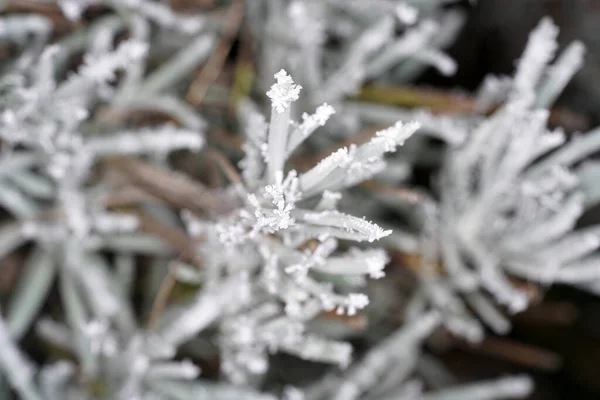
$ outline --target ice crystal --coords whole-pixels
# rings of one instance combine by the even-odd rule
[[[271,100],[273,109],[280,114],[286,109],[290,107],[291,103],[298,99],[299,94],[302,87],[294,83],[292,79],[285,70],[281,70],[274,75],[277,81],[266,94]]]

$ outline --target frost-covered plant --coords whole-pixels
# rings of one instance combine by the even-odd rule
[[[554,62],[556,28],[546,19],[537,28],[513,78],[489,78],[482,88],[474,115],[445,115],[393,109],[344,100],[366,82],[406,82],[429,64],[448,74],[456,67],[442,51],[463,19],[441,1],[348,0],[246,1],[247,21],[257,43],[259,76],[269,78],[269,88],[259,88],[271,101],[269,122],[249,97],[234,104],[245,140],[239,171],[227,161],[232,147],[204,133],[236,125],[207,113],[207,122],[181,96],[193,72],[210,54],[221,54],[227,33],[217,47],[216,18],[173,12],[166,2],[146,0],[39,0],[60,7],[66,17],[82,28],[55,38],[51,19],[37,14],[0,17],[0,39],[13,44],[15,56],[4,62],[0,77],[0,206],[9,214],[0,232],[0,255],[27,254],[22,273],[0,311],[0,397],[29,399],[334,400],[458,399],[473,400],[526,397],[532,390],[532,379],[521,375],[462,385],[430,385],[420,368],[426,340],[439,326],[477,341],[484,330],[468,306],[496,333],[505,333],[510,324],[497,304],[515,313],[530,301],[513,279],[573,283],[599,293],[597,248],[600,244],[597,227],[572,230],[584,207],[596,200],[597,165],[572,166],[599,147],[597,131],[564,145],[561,131],[547,132],[548,109],[582,61],[583,47],[575,42]],[[360,191],[383,182],[394,187],[427,150],[422,138],[429,133],[448,142],[432,192],[411,193],[406,220],[417,222],[410,233],[383,217],[381,202],[399,210],[398,199]],[[180,199],[125,186],[112,165],[127,160],[126,168],[154,165],[156,173],[172,168],[168,157],[176,150],[197,150],[212,147],[200,161],[214,162],[231,182],[224,187],[208,188],[222,177],[207,167],[205,186],[171,170],[168,183],[155,182],[158,192],[183,183],[197,190],[178,192]],[[319,151],[332,142],[332,116],[345,115],[343,134],[354,134],[359,121],[390,125],[365,140],[339,148],[308,168],[301,161],[300,148]],[[372,243],[420,253],[419,280],[409,293],[401,292],[385,277],[389,254]],[[284,354],[295,356],[293,363],[320,362],[325,373],[285,383],[270,378]],[[20,343],[29,332],[42,342],[44,358],[33,362]],[[177,121],[137,126],[128,119],[134,110]],[[206,208],[199,197],[207,193],[225,206]],[[404,321],[390,326],[379,314],[390,312]],[[134,205],[115,194],[130,188]],[[175,260],[171,243],[180,242],[181,257]],[[401,308],[394,302],[397,295],[411,299]],[[361,338],[355,355],[350,341]]]
[[[304,111],[324,102],[334,105],[341,114],[339,118],[353,126],[353,115],[345,112],[341,102],[346,96],[356,94],[365,82],[390,80],[396,83],[411,81],[428,66],[435,66],[442,74],[452,75],[456,68],[454,61],[439,49],[451,43],[463,22],[463,15],[457,11],[441,11],[442,2],[435,0],[421,2],[403,1],[381,1],[371,2],[327,0],[291,1],[255,1],[250,6],[250,27],[261,40],[258,44],[259,58],[258,65],[260,76],[270,76],[284,65],[302,86],[304,90],[299,103]]]
[[[139,74],[147,54],[148,42],[134,39],[123,41],[113,50],[111,41],[115,26],[102,21],[85,39],[95,43],[92,50],[83,55],[83,63],[63,80],[59,80],[61,59],[69,58],[72,48],[70,40],[40,49],[28,49],[0,79],[3,105],[0,115],[0,137],[3,146],[0,164],[2,171],[0,204],[19,221],[4,228],[2,256],[29,240],[34,243],[19,283],[3,311],[2,329],[7,358],[0,366],[14,389],[23,399],[62,398],[82,398],[83,394],[73,394],[71,389],[44,395],[34,382],[32,373],[18,357],[18,351],[10,341],[20,339],[30,329],[50,290],[57,273],[68,332],[60,331],[48,340],[56,339],[76,354],[79,362],[78,377],[73,366],[70,375],[61,374],[61,381],[50,384],[98,381],[109,388],[107,397],[131,399],[138,395],[137,381],[148,374],[154,378],[155,364],[161,371],[167,368],[166,378],[178,378],[177,368],[185,370],[186,364],[162,361],[174,357],[174,349],[153,355],[156,348],[144,350],[144,332],[138,332],[133,309],[127,300],[131,289],[124,285],[122,292],[116,284],[120,271],[116,275],[100,252],[130,240],[129,252],[149,251],[170,254],[162,240],[137,231],[140,224],[135,214],[109,210],[106,206],[107,187],[93,176],[93,169],[105,158],[111,156],[154,155],[160,157],[179,149],[199,150],[204,144],[201,119],[179,103],[173,102],[174,114],[183,109],[189,129],[179,128],[172,124],[126,130],[98,129],[94,124],[102,106],[115,101],[128,91],[136,92],[147,82]],[[0,21],[7,38],[16,40],[22,27],[15,24],[15,17],[7,16]],[[116,380],[105,374],[114,372],[114,365],[125,364],[151,363],[116,375]],[[123,257],[123,271],[133,272],[133,255]],[[117,73],[123,74],[126,85],[115,88]],[[37,30],[35,17],[29,17],[31,31]],[[108,35],[108,40],[100,40],[101,35]]]
[[[445,315],[445,325],[451,331],[477,341],[483,337],[483,329],[455,293],[462,293],[467,303],[488,326],[497,333],[506,333],[511,324],[488,296],[511,313],[523,311],[530,303],[529,294],[519,289],[515,278],[547,285],[554,282],[579,283],[594,276],[595,252],[600,244],[596,226],[571,232],[584,210],[586,199],[572,165],[593,151],[595,147],[583,147],[580,143],[594,143],[594,133],[559,148],[566,140],[560,128],[549,132],[547,126],[550,106],[582,63],[584,49],[581,43],[575,42],[568,46],[554,64],[550,65],[557,47],[556,42],[557,29],[549,19],[544,19],[532,33],[514,77],[487,78],[477,103],[483,112],[502,104],[490,117],[457,125],[446,119],[446,129],[459,133],[464,140],[449,144],[437,181],[439,201],[425,195],[420,205],[422,230],[419,248],[422,256],[421,275],[424,282],[414,301],[424,307],[429,301]],[[430,117],[429,129],[444,128],[437,117]],[[437,268],[442,264],[443,274]]]
[[[277,81],[267,93],[271,100],[271,116],[269,125],[248,100],[241,103],[240,110],[247,137],[245,158],[241,164],[243,180],[235,183],[235,193],[242,207],[224,218],[213,222],[191,221],[190,230],[204,237],[207,242],[201,253],[205,263],[205,285],[220,287],[228,275],[245,277],[234,288],[220,289],[211,305],[216,306],[214,318],[220,316],[222,372],[234,382],[249,382],[251,376],[266,373],[268,353],[280,350],[311,360],[334,363],[344,367],[350,362],[351,348],[349,344],[335,341],[306,332],[305,323],[324,311],[353,315],[368,304],[368,296],[355,290],[364,283],[364,277],[381,278],[388,259],[383,250],[344,246],[338,250],[339,241],[373,242],[391,233],[366,220],[337,210],[340,191],[373,175],[384,165],[383,155],[393,151],[407,140],[418,127],[416,123],[404,124],[400,123],[379,132],[366,144],[341,148],[304,173],[284,169],[286,161],[298,146],[333,114],[333,108],[325,104],[318,107],[315,114],[304,117],[300,124],[290,120],[291,108],[302,88],[282,69],[275,76]],[[183,327],[201,316],[203,295],[202,291],[197,301],[174,322],[165,327],[168,336],[175,335],[176,343],[190,337],[194,332]],[[232,291],[245,294],[244,301],[232,302]]]
[[[149,0],[37,0],[41,3],[54,3],[59,6],[64,15],[70,20],[76,21],[80,20],[84,12],[88,9],[94,7],[108,7],[122,13],[128,13],[155,23],[165,28],[173,29],[181,32],[185,34],[196,34],[201,31],[205,23],[205,18],[200,15],[196,15],[188,16],[174,12],[166,3]]]

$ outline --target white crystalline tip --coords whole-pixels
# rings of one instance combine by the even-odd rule
[[[296,388],[292,386],[288,386],[284,388],[283,396],[283,400],[305,400],[305,397],[303,392]]]
[[[326,103],[324,103],[318,107],[317,108],[315,113],[313,116],[314,120],[315,118],[316,123],[322,126],[325,125],[325,124],[330,117],[332,115],[335,113],[335,109],[330,105]]]
[[[272,100],[272,108],[276,110],[278,113],[282,113],[285,109],[289,108],[290,104],[299,98],[299,93],[302,88],[300,85],[296,85],[291,77],[287,73],[285,70],[282,69],[274,75],[277,81],[266,94]]]
[[[384,269],[386,264],[389,262],[389,258],[387,254],[384,250],[380,249],[374,249],[366,253],[365,261],[368,267],[369,275],[372,279],[379,279],[384,277],[385,275]]]
[[[357,310],[361,310],[365,308],[369,303],[369,298],[365,294],[359,293],[352,293],[348,295],[347,310],[347,315],[351,316],[355,315]]]
[[[407,25],[412,25],[416,23],[418,19],[419,14],[418,10],[414,7],[404,2],[402,2],[396,6],[396,15],[399,21]]]
[[[413,122],[407,123],[397,122],[396,124],[390,127],[380,131],[376,133],[377,138],[385,139],[386,145],[386,151],[391,152],[395,151],[396,146],[401,145],[409,138],[420,128],[420,124],[417,122]]]

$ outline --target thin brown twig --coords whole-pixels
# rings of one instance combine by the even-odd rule
[[[182,174],[159,167],[140,160],[129,158],[115,158],[105,162],[106,168],[116,168],[126,180],[157,198],[162,200],[178,208],[188,209],[196,214],[203,214],[207,212],[218,215],[228,213],[234,206],[219,196],[199,182],[193,180]]]
[[[189,238],[184,232],[168,226],[153,218],[145,214],[140,214],[141,226],[142,230],[152,233],[162,238],[178,250],[179,254],[175,262],[171,264],[164,279],[161,283],[157,294],[153,302],[152,307],[146,325],[148,329],[154,327],[160,318],[167,306],[169,298],[176,284],[176,273],[181,261],[186,261],[190,262],[197,267],[201,266],[202,261],[195,250],[196,246],[195,240]]]
[[[160,200],[141,189],[136,187],[122,187],[124,188],[117,189],[107,194],[102,200],[103,205],[108,208],[117,208],[130,206],[139,203],[155,203],[160,201]]]
[[[542,303],[535,305],[528,309],[514,316],[513,321],[525,324],[538,326],[545,325],[556,325],[567,326],[573,324],[578,317],[578,310],[573,304],[566,302],[556,302],[546,301]]]
[[[214,160],[230,182],[236,184],[242,184],[242,179],[235,167],[231,163],[224,155],[216,150],[209,150],[205,152],[207,158]]]
[[[168,300],[176,284],[176,279],[175,274],[179,264],[177,260],[174,265],[175,266],[170,267],[160,286],[157,294],[153,302],[152,306],[146,325],[147,329],[151,329],[156,325],[167,306]]]
[[[377,192],[384,194],[393,196],[398,199],[405,202],[412,204],[417,204],[422,198],[421,194],[414,190],[410,188],[401,186],[395,186],[389,185],[379,182],[372,180],[361,182],[358,187],[372,191]]]
[[[190,238],[184,231],[165,224],[142,212],[138,212],[137,214],[140,221],[140,229],[148,233],[151,233],[162,239],[169,244],[180,253],[180,259],[190,262],[198,267],[203,263],[195,250],[196,242]]]
[[[241,25],[244,13],[244,0],[234,0],[227,13],[224,19],[222,34],[222,39],[209,58],[207,62],[191,85],[186,97],[186,101],[195,106],[199,105],[203,100],[210,85],[217,79],[230,52],[235,37]]]
[[[445,90],[404,86],[365,85],[354,99],[358,100],[409,108],[426,108],[435,114],[446,114],[450,113],[471,114],[476,110],[475,98],[471,95],[462,93],[450,92]],[[585,115],[560,107],[555,107],[550,110],[549,120],[552,125],[562,126],[567,132],[582,131],[589,129],[590,121]],[[501,105],[497,105],[486,113],[493,114]]]
[[[243,145],[245,141],[244,137],[240,135],[235,135],[222,129],[215,128],[207,130],[207,135],[208,139],[212,142],[218,143],[218,145],[227,148],[227,150],[232,151],[241,152]]]
[[[497,337],[488,337],[480,343],[475,345],[461,341],[456,342],[459,348],[466,350],[473,351],[506,360],[517,364],[542,370],[551,371],[558,369],[562,361],[560,356],[554,352],[510,339]]]

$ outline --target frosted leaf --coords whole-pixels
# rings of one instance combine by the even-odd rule
[[[113,135],[90,139],[86,143],[87,148],[96,155],[139,154],[166,154],[179,149],[200,150],[204,144],[204,139],[202,135],[195,131],[177,128],[174,124],[164,124],[166,125],[150,128],[144,128],[133,131],[124,131]]]
[[[300,258],[300,260],[285,267],[285,272],[289,274],[295,275],[298,277],[305,276],[308,272],[308,270],[316,266],[321,266],[326,263],[327,257],[334,252],[337,246],[337,239],[329,238],[321,242],[314,251],[306,250]]]
[[[124,232],[129,232],[137,230],[139,227],[139,219],[135,215],[107,212],[95,216],[93,223],[94,229],[101,233]]]
[[[374,157],[363,162],[353,162],[348,170],[348,172],[344,181],[344,186],[349,187],[356,185],[366,180],[370,179],[376,175],[384,171],[388,165],[385,160]]]
[[[174,13],[168,5],[153,1],[143,0],[123,0],[125,6],[148,19],[151,20],[164,27],[172,29],[176,29],[186,34],[190,35],[199,33],[203,28],[205,24],[204,18],[200,16],[188,16]]]
[[[380,140],[384,143],[386,152],[391,152],[395,151],[397,146],[403,145],[405,141],[413,135],[415,131],[420,128],[420,124],[416,122],[412,122],[408,124],[398,122],[393,126],[385,129],[376,133],[376,138],[372,141],[378,141]]]
[[[348,148],[346,147],[339,149],[320,161],[318,164],[300,176],[300,186],[303,192],[308,192],[324,182],[331,184],[331,181],[327,182],[329,175],[339,168],[345,168],[351,165],[354,159],[354,155],[357,147],[353,145]]]
[[[150,379],[162,379],[166,378],[173,379],[195,379],[200,375],[201,369],[189,360],[184,360],[180,362],[165,362],[155,363],[149,366],[146,375]]]
[[[0,315],[0,347],[3,349],[0,352],[0,370],[10,385],[19,393],[35,393],[33,383],[33,379],[35,374],[35,370],[31,362],[25,356],[13,341],[11,337],[3,317]],[[40,398],[39,395],[34,398]]]
[[[375,224],[360,218],[352,216],[336,211],[325,211],[321,212],[308,212],[303,215],[304,221],[317,225],[335,227],[341,228],[349,232],[353,232],[364,235],[365,239],[371,242],[382,238],[391,234],[392,230],[386,230]]]
[[[319,20],[313,9],[302,1],[292,1],[287,9],[287,13],[296,32],[296,38],[301,45],[307,47],[321,45],[325,39],[325,27],[322,21]]]
[[[523,375],[510,376],[499,378],[494,380],[471,383],[455,387],[451,387],[443,388],[436,392],[423,394],[423,400],[445,400],[454,399],[469,400],[511,398],[527,398],[532,392],[534,387],[534,383],[530,377]]]
[[[322,362],[336,363],[342,368],[347,367],[351,360],[352,354],[352,346],[348,343],[344,342],[340,342],[324,339],[314,335],[307,335],[298,342],[293,344],[284,346],[284,350],[290,354],[294,354],[306,360]]]
[[[523,95],[532,92],[539,81],[546,67],[555,54],[557,47],[556,38],[558,34],[558,29],[549,18],[544,18],[530,34],[526,48],[518,64],[514,79],[515,94]]]

